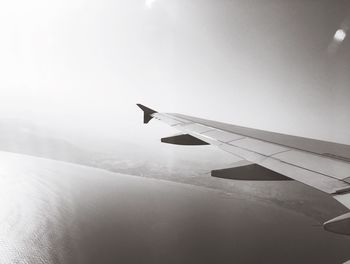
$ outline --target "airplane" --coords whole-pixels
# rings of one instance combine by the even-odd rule
[[[298,181],[328,194],[350,210],[350,146],[336,143],[272,132],[213,121],[175,113],[160,113],[141,104],[136,105],[142,109],[144,116],[143,122],[147,124],[153,118],[165,123],[180,131],[182,134],[160,139],[163,143],[192,146],[199,145],[212,145],[245,161],[236,167],[220,170],[212,170],[211,175],[215,177],[226,178],[236,180],[281,180],[290,179]],[[323,228],[327,231],[339,234],[350,235],[350,211],[324,223]],[[263,168],[266,173],[240,173],[246,169],[251,172],[258,168]],[[275,172],[274,175],[265,171]]]

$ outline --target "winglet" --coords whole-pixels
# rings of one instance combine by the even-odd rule
[[[152,114],[157,113],[157,112],[141,104],[137,104],[138,107],[142,109],[141,110],[144,112],[144,123],[146,124],[153,118]]]

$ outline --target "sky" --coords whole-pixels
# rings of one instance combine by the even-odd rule
[[[141,103],[160,111],[181,113],[256,128],[350,144],[350,48],[348,34],[350,23],[350,1],[322,0],[318,1],[252,0],[247,1],[225,0],[126,0],[63,0],[59,1],[37,0],[15,0],[0,2],[0,118],[17,118],[36,122],[76,138],[93,137],[143,143],[173,133],[171,129],[152,121],[151,129],[142,125],[142,114],[135,104]]]

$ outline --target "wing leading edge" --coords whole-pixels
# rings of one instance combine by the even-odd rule
[[[293,136],[238,126],[198,118],[179,114],[159,113],[139,104],[138,105],[144,112],[146,123],[153,118],[163,122],[173,127],[183,133],[206,143],[217,147],[242,159],[261,166],[278,173],[313,187],[330,195],[348,208],[350,208],[350,146],[346,145],[300,137]],[[347,214],[333,219],[323,224],[326,230],[338,233],[350,235],[350,214]]]

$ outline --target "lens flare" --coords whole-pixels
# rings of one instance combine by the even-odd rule
[[[342,29],[338,29],[334,35],[334,40],[338,42],[340,42],[344,41],[344,40],[346,37],[346,32]]]

